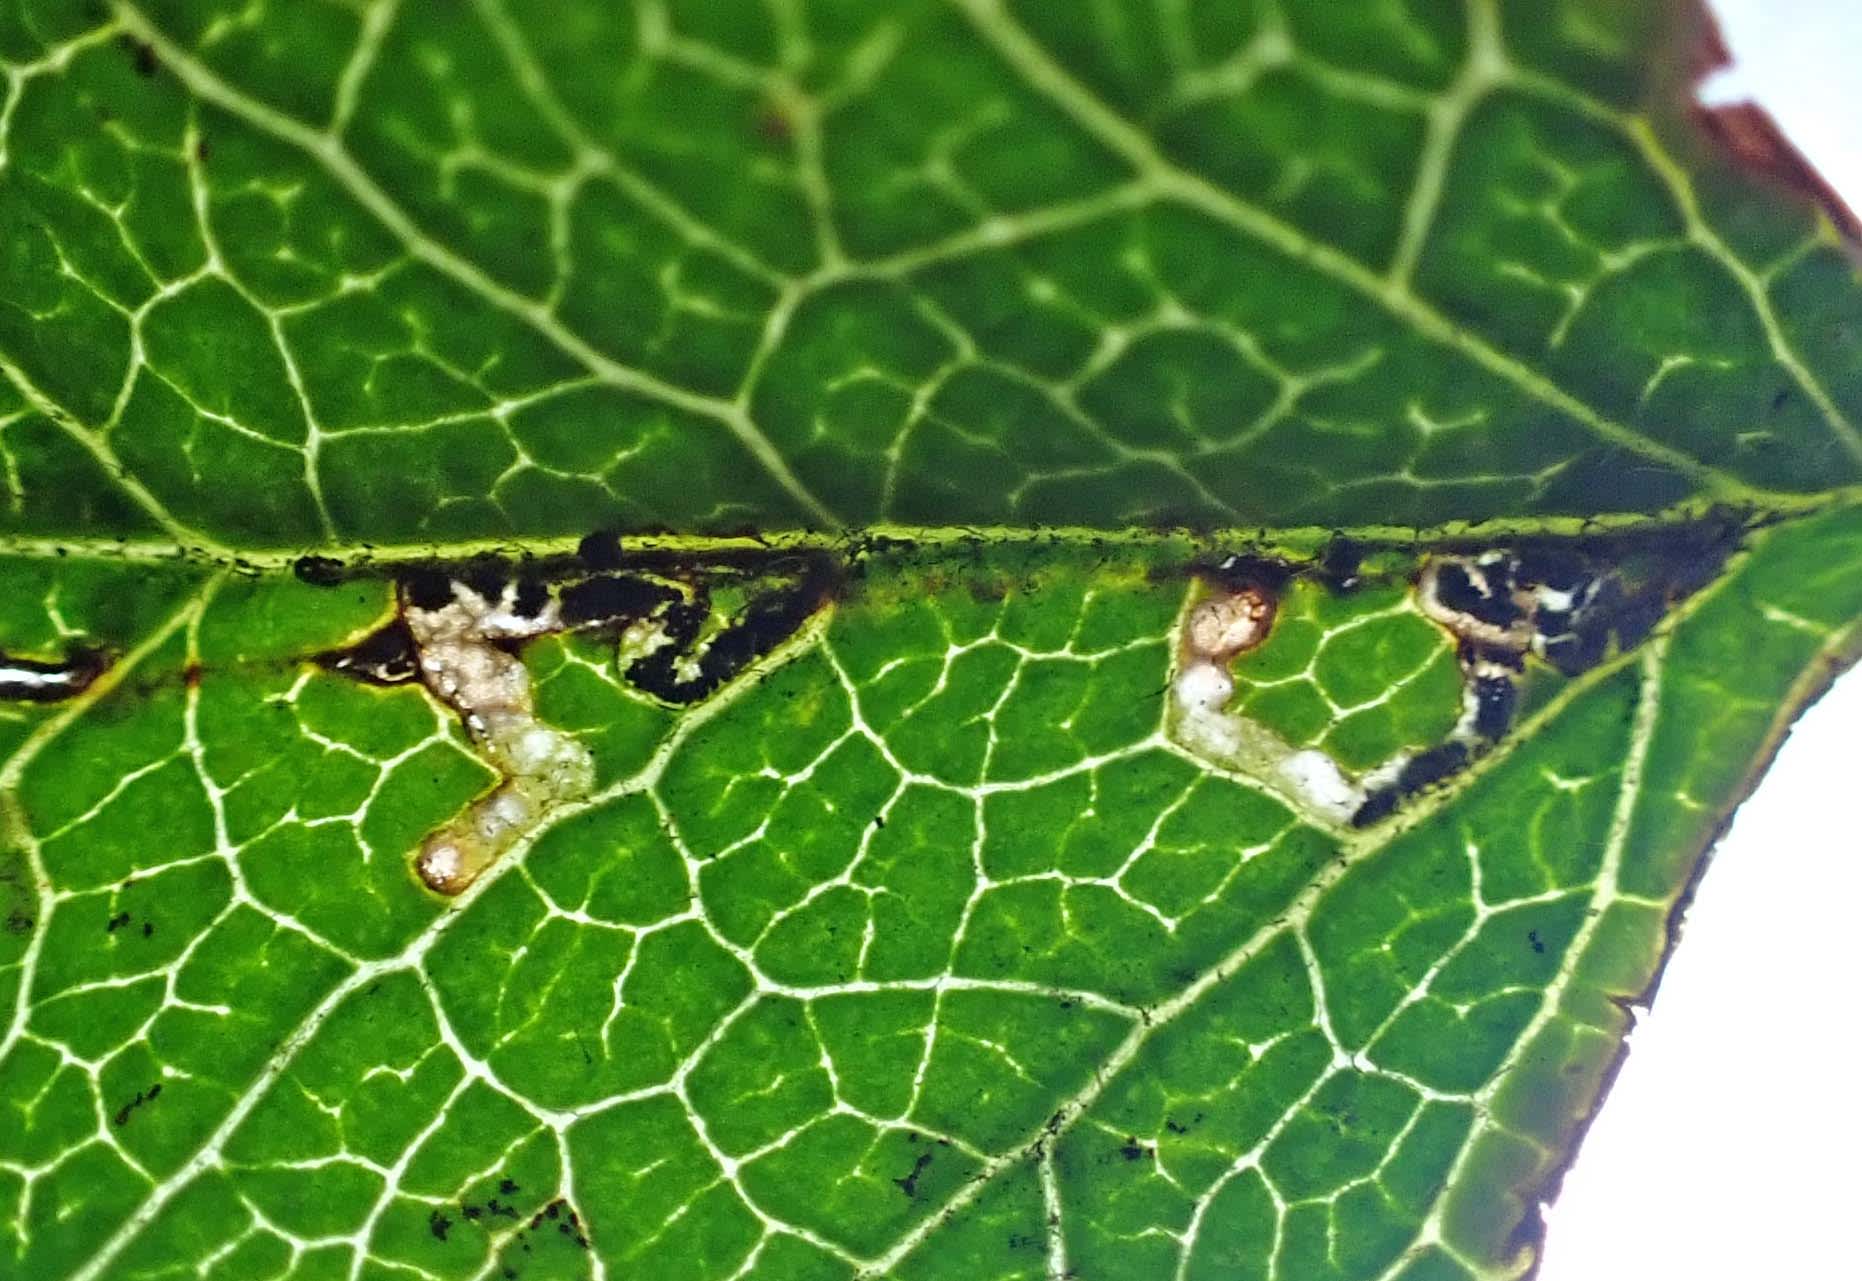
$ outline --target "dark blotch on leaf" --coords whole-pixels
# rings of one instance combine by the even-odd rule
[[[1475,694],[1476,706],[1475,731],[1483,737],[1491,740],[1500,738],[1511,725],[1517,706],[1517,691],[1513,681],[1504,677],[1480,677],[1476,683]]]
[[[577,555],[587,568],[599,570],[616,569],[622,564],[622,545],[618,533],[612,530],[597,530],[583,537],[578,544]]]
[[[524,617],[535,617],[542,612],[548,601],[548,586],[543,580],[532,575],[525,575],[519,579],[513,602],[513,607],[516,613]]]
[[[494,558],[480,558],[468,563],[459,576],[459,580],[488,602],[496,602],[501,596],[510,576],[509,565]]]
[[[631,620],[647,616],[660,607],[680,600],[679,593],[667,585],[634,576],[609,575],[590,579],[567,588],[562,593],[562,616],[566,624],[579,625],[612,621]]]
[[[362,682],[379,685],[397,685],[414,680],[418,675],[417,649],[412,633],[405,622],[398,617],[348,648],[324,652],[316,656],[316,661],[326,669]]]
[[[1443,604],[1459,613],[1472,614],[1475,608],[1486,599],[1475,587],[1467,569],[1458,563],[1443,564],[1436,575],[1436,591]]]
[[[750,602],[739,621],[718,633],[697,661],[697,676],[683,680],[678,673],[680,660],[689,656],[707,612],[698,605],[672,607],[662,616],[670,643],[635,661],[628,669],[628,678],[645,691],[674,704],[697,702],[795,633],[827,601],[838,580],[833,562],[824,557],[808,562],[795,586],[773,590]]]
[[[1438,577],[1438,591],[1442,600],[1452,608],[1495,627],[1507,628],[1523,617],[1524,612],[1510,597],[1510,586],[1503,573],[1504,565],[1483,566],[1487,590],[1483,591],[1462,566],[1451,564],[1443,567]]]
[[[153,47],[147,43],[127,37],[134,68],[139,76],[152,77],[160,70],[160,61]]]
[[[146,1104],[154,1102],[162,1094],[162,1085],[158,1082],[143,1091],[138,1091],[134,1098],[118,1109],[112,1118],[113,1124],[120,1128],[126,1125],[137,1110]]]
[[[70,650],[63,662],[47,662],[13,657],[0,652],[0,701],[17,701],[41,703],[57,702],[81,694],[108,668],[108,660],[101,650],[77,647]]]
[[[1466,765],[1469,758],[1468,748],[1460,742],[1450,742],[1433,747],[1421,752],[1404,765],[1399,775],[1398,786],[1403,792],[1414,792],[1430,786],[1454,774]]]
[[[1394,813],[1401,795],[1396,788],[1384,788],[1369,795],[1350,818],[1352,826],[1358,828],[1367,827]]]
[[[1568,548],[1545,546],[1523,548],[1518,555],[1516,570],[1520,582],[1539,585],[1559,591],[1575,590],[1587,577],[1588,571],[1585,559],[1581,553]]]
[[[314,555],[305,555],[293,562],[293,573],[301,581],[314,586],[329,587],[338,585],[343,581],[344,567],[342,562],[332,558]]]
[[[404,572],[400,579],[402,590],[407,600],[415,607],[426,610],[437,610],[453,602],[452,582],[448,575],[439,570],[426,567],[419,567]]]
[[[1327,544],[1320,558],[1320,574],[1330,588],[1340,591],[1350,590],[1357,585],[1364,551],[1358,543],[1341,535],[1333,537]]]
[[[1546,640],[1544,651],[1545,659],[1566,676],[1575,676],[1595,666],[1604,656],[1607,637],[1603,628],[1588,626],[1582,630]]]
[[[1613,621],[1620,646],[1625,650],[1642,642],[1654,629],[1666,612],[1666,603],[1653,593],[1645,593],[1625,602],[1618,610]]]
[[[436,1208],[429,1216],[429,1229],[432,1236],[438,1241],[445,1242],[453,1225],[453,1221]]]
[[[892,1180],[908,1198],[915,1198],[917,1191],[917,1182],[922,1173],[934,1158],[933,1153],[925,1152],[918,1155],[911,1170],[905,1177]]]

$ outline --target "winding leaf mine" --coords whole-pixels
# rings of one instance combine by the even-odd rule
[[[1862,311],[1849,220],[1756,114],[1701,113],[1677,69],[1711,61],[1710,28],[1680,0],[1190,3],[951,0],[433,4],[0,3],[0,1281],[621,1281],[1500,1281],[1531,1272],[1550,1198],[1656,981],[1705,852],[1801,708],[1856,657],[1862,605]]]

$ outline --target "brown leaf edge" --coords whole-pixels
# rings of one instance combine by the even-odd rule
[[[1862,252],[1862,219],[1788,137],[1768,110],[1751,101],[1712,105],[1701,102],[1698,91],[1705,79],[1734,63],[1719,22],[1704,0],[1682,0],[1674,31],[1680,54],[1676,64],[1685,76],[1672,90],[1682,94],[1687,116],[1718,156],[1760,183],[1786,191],[1821,212],[1855,249]]]

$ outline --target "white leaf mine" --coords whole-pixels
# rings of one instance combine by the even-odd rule
[[[424,839],[415,861],[416,874],[433,891],[454,896],[469,886],[548,810],[589,794],[594,782],[594,764],[589,752],[571,736],[542,722],[537,716],[529,675],[521,659],[499,643],[524,640],[562,628],[556,602],[551,600],[531,616],[514,609],[515,588],[507,584],[493,600],[455,581],[450,602],[429,609],[407,601],[403,615],[414,640],[420,677],[431,693],[456,711],[487,760],[504,776],[499,786]]]
[[[1247,585],[1219,588],[1192,607],[1183,621],[1177,674],[1173,682],[1170,731],[1179,743],[1207,762],[1263,780],[1308,814],[1337,825],[1348,821],[1365,800],[1364,791],[1348,779],[1336,763],[1320,750],[1295,748],[1270,729],[1252,719],[1226,710],[1235,688],[1227,666],[1235,657],[1264,643],[1272,627],[1276,602],[1264,587]]]

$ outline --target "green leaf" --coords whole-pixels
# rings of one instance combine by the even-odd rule
[[[1846,221],[1748,118],[1738,167],[1680,74],[1706,20],[1683,0],[892,1],[755,0],[439,4],[0,1],[0,1278],[961,1278],[1469,1280],[1529,1271],[1549,1196],[1604,1092],[1710,844],[1800,710],[1862,645],[1862,306]]]

